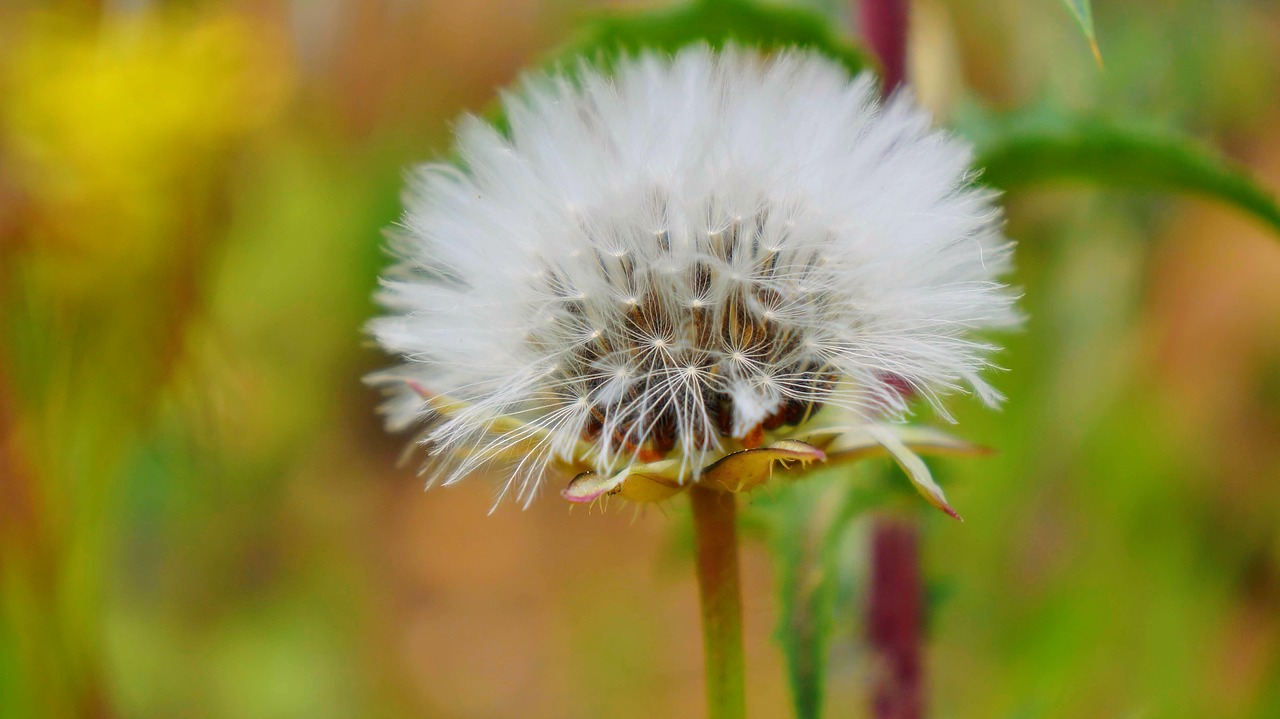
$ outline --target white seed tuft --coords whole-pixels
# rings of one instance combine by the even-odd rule
[[[904,389],[937,403],[948,392],[966,388],[991,405],[1001,396],[979,376],[993,347],[971,333],[1017,323],[1013,294],[997,278],[1008,269],[1011,244],[1001,236],[1001,213],[991,192],[970,185],[970,147],[931,126],[929,118],[903,91],[881,105],[871,76],[849,77],[840,65],[799,50],[765,57],[746,50],[694,48],[668,58],[645,54],[620,63],[611,77],[583,65],[573,81],[557,75],[536,75],[502,98],[510,135],[470,117],[457,129],[461,168],[434,163],[417,169],[407,196],[403,230],[392,242],[400,262],[388,271],[379,299],[389,314],[370,323],[375,338],[403,364],[372,378],[392,393],[384,411],[394,429],[430,418],[422,439],[450,482],[520,447],[507,489],[530,499],[550,464],[573,457],[586,440],[597,472],[614,472],[639,458],[677,454],[694,479],[708,456],[753,434],[805,421],[824,405],[866,418],[905,412]],[[418,393],[423,390],[459,401],[464,408],[439,416]]]

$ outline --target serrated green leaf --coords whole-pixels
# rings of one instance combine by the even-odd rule
[[[559,62],[575,56],[586,57],[607,67],[621,56],[643,50],[673,51],[685,46],[704,42],[716,48],[732,42],[768,50],[801,47],[816,50],[840,62],[853,74],[874,66],[868,57],[838,36],[828,21],[819,14],[802,8],[768,5],[746,0],[700,0],[689,4],[655,10],[608,13],[587,23],[579,37],[555,53],[552,60]]]
[[[1102,61],[1096,38],[1092,9],[1090,0],[1061,0],[1076,21],[1082,33],[1088,42],[1096,61],[1101,65]]]
[[[834,626],[834,573],[839,570],[826,550],[828,536],[837,528],[832,525],[841,517],[834,510],[841,503],[834,494],[842,489],[841,483],[806,482],[789,488],[770,509],[772,531],[770,544],[777,569],[780,611],[775,635],[782,651],[792,692],[793,705],[798,719],[816,719],[821,716],[825,689],[826,661]]]
[[[1280,234],[1280,208],[1274,196],[1254,180],[1247,170],[1190,138],[1173,133],[1094,117],[1078,117],[1037,110],[997,117],[967,118],[960,126],[977,144],[977,165],[984,169],[980,181],[993,187],[1009,190],[1050,183],[1077,182],[1116,187],[1186,192],[1217,199],[1248,213]]]
[[[787,485],[774,494],[752,503],[753,510],[763,515],[778,584],[779,612],[775,636],[783,655],[796,718],[817,719],[823,715],[828,655],[834,637],[853,630],[856,614],[847,605],[856,593],[858,563],[850,560],[848,538],[859,517],[888,500],[898,482],[874,481],[867,475],[850,476],[850,467],[834,472],[821,472],[801,483]]]

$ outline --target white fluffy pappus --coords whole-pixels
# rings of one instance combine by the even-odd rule
[[[432,476],[451,483],[483,465],[507,461],[504,489],[530,500],[551,466],[587,466],[602,474],[671,455],[682,460],[682,477],[696,481],[704,464],[727,451],[758,445],[763,433],[785,432],[824,408],[863,420],[901,417],[912,394],[922,396],[944,414],[941,396],[966,389],[993,406],[1001,397],[980,375],[995,348],[973,333],[1018,323],[1013,293],[997,278],[1008,269],[1011,244],[1001,235],[1002,215],[991,191],[972,185],[970,147],[931,125],[930,116],[901,91],[882,104],[870,74],[852,78],[839,64],[804,50],[765,55],[747,49],[697,47],[669,57],[647,54],[621,61],[609,75],[583,64],[573,75],[536,74],[502,97],[509,133],[469,116],[457,128],[458,165],[430,164],[417,168],[405,199],[406,215],[391,241],[399,262],[385,274],[378,298],[388,313],[369,326],[379,344],[403,361],[369,379],[390,392],[384,410],[392,430],[423,423]]]

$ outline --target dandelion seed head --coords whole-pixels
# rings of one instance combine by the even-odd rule
[[[881,104],[870,76],[850,78],[840,65],[801,50],[767,56],[743,49],[712,50],[702,46],[668,57],[646,54],[623,61],[608,75],[584,65],[573,76],[536,74],[502,97],[509,135],[471,117],[458,126],[459,166],[428,164],[413,173],[402,230],[392,241],[399,262],[387,272],[378,298],[388,312],[370,325],[379,343],[403,363],[373,378],[392,394],[384,410],[394,429],[427,420],[422,438],[448,482],[496,460],[515,457],[506,488],[528,499],[555,463],[587,463],[603,474],[658,457],[677,456],[695,481],[706,459],[756,436],[804,423],[825,407],[864,418],[903,414],[908,393],[938,405],[949,392],[967,389],[991,405],[1001,397],[981,376],[993,348],[973,333],[1016,323],[1012,294],[997,278],[1008,269],[1010,245],[1001,235],[1002,216],[991,192],[970,185],[970,147],[937,129],[904,92]],[[422,390],[457,401],[462,409],[443,414],[422,397]],[[518,430],[498,420],[518,418]]]

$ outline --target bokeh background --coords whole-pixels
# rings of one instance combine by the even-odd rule
[[[481,481],[424,493],[412,466],[396,466],[405,438],[383,434],[361,375],[385,363],[361,332],[383,255],[379,230],[395,221],[405,168],[447,151],[450,122],[463,110],[483,111],[497,88],[572,34],[581,13],[602,6],[567,0],[337,0],[4,2],[0,7],[0,717],[696,717],[702,709],[699,632],[684,510],[572,512],[552,491],[526,512],[508,504],[489,517],[492,487]],[[1280,242],[1229,209],[1190,199],[1065,187],[1007,199],[1029,321],[1024,333],[1002,339],[1008,408],[996,414],[959,400],[960,434],[1000,450],[995,457],[937,464],[965,524],[922,512],[931,592],[929,658],[933,715],[943,717],[1280,717]],[[947,122],[976,102],[1002,109],[1044,103],[1151,119],[1219,146],[1275,189],[1280,183],[1280,6],[1271,0],[1115,0],[1095,7],[1105,70],[1099,68],[1058,0],[915,0],[911,66],[922,97]],[[775,632],[778,572],[764,538],[746,542],[749,695],[755,717],[787,716],[790,704]],[[857,626],[861,530],[848,536],[848,584],[830,654],[829,715],[862,716],[869,676]],[[842,2],[810,2],[854,32]]]

